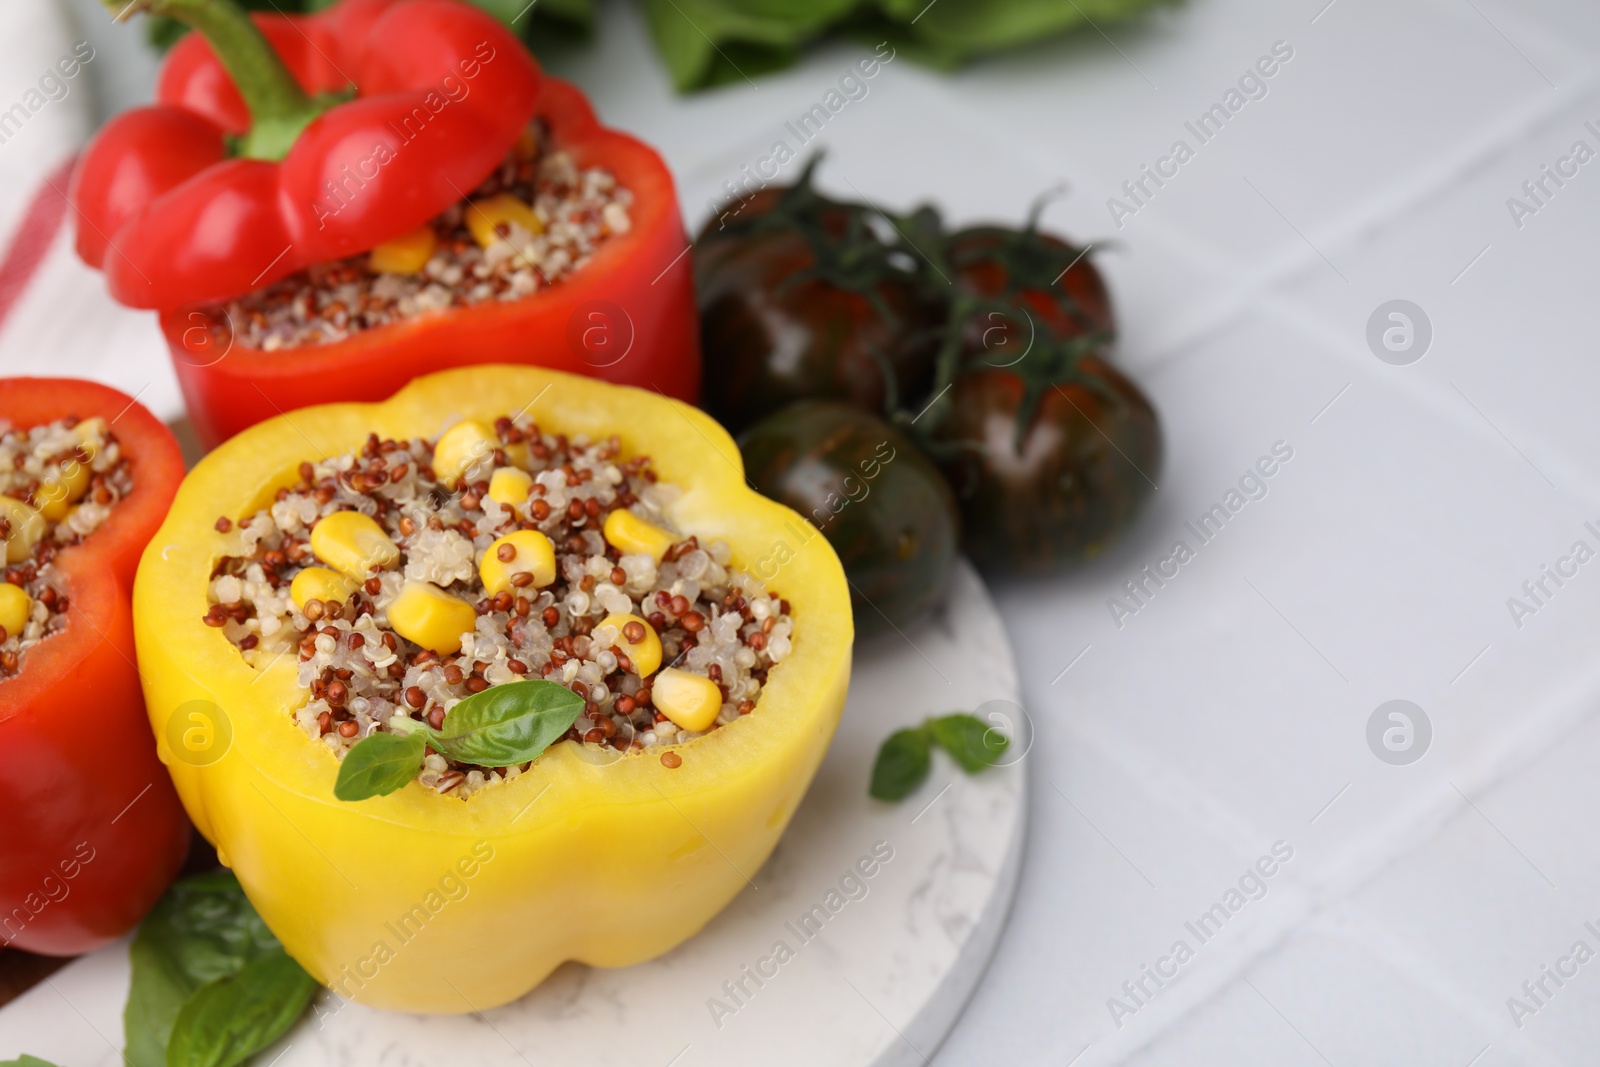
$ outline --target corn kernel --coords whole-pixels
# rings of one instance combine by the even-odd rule
[[[80,421],[74,428],[74,432],[91,462],[98,453],[100,446],[109,432],[109,427],[104,417],[96,416]]]
[[[646,678],[660,667],[662,656],[662,649],[658,634],[646,620],[636,614],[614,613],[605,617],[595,629],[610,626],[615,628],[618,634],[615,647],[627,655],[632,664],[634,673]],[[637,641],[628,640],[627,627],[631,624],[637,624],[644,631]]]
[[[529,572],[532,578],[529,588],[542,588],[555,582],[556,572],[554,545],[547,536],[537,530],[518,530],[497,539],[484,552],[479,562],[479,573],[486,591],[491,596],[516,588],[512,578],[519,572]],[[501,559],[503,546],[510,546],[509,559]]]
[[[531,458],[531,450],[529,444],[525,441],[519,442],[504,443],[500,446],[509,463],[516,467],[525,469],[529,466]]]
[[[406,583],[387,610],[389,625],[402,637],[441,655],[452,654],[460,650],[462,636],[475,629],[477,615],[472,605],[426,582],[412,581]]]
[[[49,521],[58,522],[66,517],[73,504],[82,498],[88,490],[91,478],[90,468],[75,458],[71,458],[47,474],[33,495],[41,514]]]
[[[0,583],[0,627],[7,637],[20,635],[32,614],[33,599],[22,587],[9,583]]]
[[[486,459],[490,461],[499,442],[493,430],[481,420],[468,419],[454,425],[441,436],[435,446],[432,466],[436,478],[443,486],[452,487],[466,474]]]
[[[385,569],[399,560],[399,549],[372,517],[356,511],[343,511],[321,518],[312,529],[310,539],[312,550],[317,558],[351,579],[362,582],[372,571]]]
[[[650,554],[659,561],[665,553],[677,540],[674,535],[640,518],[626,509],[619,508],[608,513],[603,528],[604,539],[622,554]]]
[[[374,272],[396,274],[415,274],[420,272],[433,255],[437,247],[437,237],[431,224],[425,224],[417,229],[374,247],[369,254],[369,267]]]
[[[716,718],[723,703],[719,687],[707,677],[677,668],[669,668],[656,675],[651,684],[652,704],[681,730],[699,732],[706,730]]]
[[[348,601],[358,588],[357,583],[345,575],[326,567],[306,567],[294,576],[290,588],[290,596],[297,607],[303,611],[306,603],[312,599],[323,601]]]
[[[513,223],[534,236],[544,232],[543,225],[529,205],[507,194],[500,194],[471,202],[467,208],[465,221],[474,238],[484,250],[504,239],[499,227]]]
[[[525,471],[512,467],[502,467],[494,471],[489,482],[488,496],[497,502],[510,507],[526,501],[533,482],[532,476]]]
[[[4,558],[5,563],[17,563],[29,557],[38,541],[45,535],[46,520],[43,515],[23,501],[8,496],[0,495],[0,530],[3,534],[5,551]]]

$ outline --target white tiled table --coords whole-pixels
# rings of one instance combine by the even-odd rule
[[[896,59],[826,127],[823,185],[894,207],[932,198],[956,221],[1020,217],[1037,192],[1066,181],[1072,193],[1046,210],[1046,223],[1082,239],[1116,238],[1103,255],[1124,324],[1119,357],[1147,386],[1165,417],[1170,453],[1155,503],[1129,539],[1090,566],[1054,580],[1001,586],[1034,725],[1032,839],[1014,915],[991,971],[936,1061],[942,1064],[1588,1064],[1600,1062],[1600,956],[1516,1025],[1506,1002],[1581,939],[1600,954],[1600,814],[1600,560],[1588,563],[1518,628],[1505,601],[1600,525],[1600,360],[1596,359],[1600,160],[1589,163],[1518,229],[1505,202],[1581,139],[1600,152],[1599,8],[1553,0],[1195,0],[1141,24],[1042,45],[942,78]],[[555,67],[591,91],[604,118],[659,145],[675,169],[690,219],[865,53],[853,45],[824,46],[794,70],[686,100],[671,95],[630,8],[612,3],[599,44]],[[7,370],[46,349],[171,409],[176,396],[148,321],[92,306],[93,329],[49,315],[48,293],[82,291],[82,275],[61,247],[0,341]],[[1281,440],[1294,454],[1198,556],[1119,629],[1105,603]],[[1105,200],[1160,156],[1278,40],[1294,57],[1119,230]],[[1407,767],[1380,762],[1365,741],[1369,715],[1394,697],[1419,703],[1434,727],[1428,755]],[[1406,367],[1380,362],[1365,341],[1369,314],[1396,297],[1421,305],[1435,333],[1426,357]],[[1280,840],[1294,857],[1205,945],[1186,929]],[[1183,938],[1196,951],[1173,982],[1117,1021],[1106,1003]]]

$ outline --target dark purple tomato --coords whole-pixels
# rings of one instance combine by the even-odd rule
[[[1142,391],[1121,372],[1095,355],[1082,355],[1071,374],[1040,386],[1015,370],[974,364],[954,379],[949,407],[935,434],[948,458],[941,464],[960,502],[965,548],[980,566],[992,570],[1040,572],[1095,554],[1127,528],[1155,488],[1163,460],[1163,437],[1156,412]]]
[[[748,480],[759,492],[794,509],[820,530],[838,554],[850,583],[857,632],[866,636],[906,625],[940,598],[959,548],[959,521],[952,491],[934,464],[899,431],[868,412],[839,402],[802,401],[785,408],[747,429],[740,440]]]
[[[711,221],[695,244],[695,272],[705,370],[703,405],[734,432],[799,399],[834,399],[880,414],[891,400],[900,404],[925,395],[933,376],[933,361],[946,315],[942,297],[930,297],[927,280],[916,259],[884,238],[884,221],[866,207],[827,200],[805,186],[766,190],[733,206],[730,222]]]
[[[946,240],[945,251],[959,291],[1018,305],[1038,325],[1063,341],[1087,334],[1111,335],[1114,331],[1114,315],[1105,281],[1087,251],[1053,235],[1030,229],[984,226],[959,230]],[[992,327],[990,319],[981,316],[967,321],[967,349],[983,348],[993,353],[996,347],[992,333],[986,342],[981,334]]]

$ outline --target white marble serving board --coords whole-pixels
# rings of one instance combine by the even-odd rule
[[[783,840],[749,888],[695,938],[662,958],[631,968],[609,971],[568,964],[527,997],[481,1015],[432,1017],[373,1011],[322,993],[314,1013],[256,1063],[284,1067],[475,1063],[478,1067],[559,1064],[565,1067],[712,1067],[719,1065],[887,1067],[925,1063],[950,1029],[989,961],[1010,907],[1023,847],[1026,809],[1025,758],[1033,732],[1019,706],[1014,663],[1002,625],[978,576],[962,562],[944,608],[905,633],[878,639],[858,647],[849,701],[835,742]],[[26,1051],[67,1067],[109,1067],[120,1062],[121,1012],[130,978],[124,941],[71,964],[0,1011],[0,1059]],[[941,753],[925,786],[897,806],[874,801],[865,792],[876,747],[893,729],[951,709],[978,709],[1015,740],[1005,763],[976,777],[965,776]],[[882,858],[870,878],[839,884],[863,857]],[[800,920],[816,905],[828,918],[803,929]]]

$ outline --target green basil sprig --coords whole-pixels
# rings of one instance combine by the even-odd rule
[[[338,799],[350,801],[385,795],[401,789],[416,776],[428,746],[457,762],[489,767],[508,767],[534,760],[573,726],[586,701],[562,685],[543,680],[530,680],[492,686],[453,705],[439,730],[402,716],[390,720],[391,729],[400,728],[406,733],[375,732],[353,746],[341,762],[333,793]]]
[[[1076,28],[1100,27],[1111,21],[1131,18],[1160,0],[937,0],[715,0],[642,0],[651,34],[679,92],[735,82],[742,83],[795,62],[803,48],[831,35],[847,33],[871,46],[893,46],[915,61],[950,70],[979,55],[1033,42]]]
[[[315,981],[289,957],[256,913],[231,872],[218,871],[175,882],[144,921],[131,946],[132,981],[124,1016],[126,1060],[130,1067],[234,1067],[278,1039],[304,1011],[318,988]]]
[[[21,1054],[18,1058],[0,1061],[0,1067],[57,1067],[50,1062],[28,1054]]]
[[[233,974],[202,986],[180,1007],[167,1048],[166,1067],[234,1067],[270,1045],[296,1022],[320,986],[317,982],[279,947]]]
[[[994,763],[1004,754],[1010,742],[988,724],[969,714],[958,713],[932,719],[926,725],[936,743],[954,758],[957,763],[969,774],[978,773]]]
[[[953,713],[929,719],[919,726],[894,731],[881,746],[873,768],[869,792],[875,798],[890,801],[901,800],[919,787],[931,771],[931,748],[935,745],[947,751],[968,774],[977,773],[999,761],[1009,745],[1009,740],[978,718],[966,713]]]
[[[416,776],[425,754],[427,740],[421,731],[402,734],[377,732],[370,735],[352,747],[341,762],[334,789],[335,796],[342,800],[359,800],[395,792]]]
[[[929,775],[931,763],[931,732],[925,726],[896,730],[881,746],[873,770],[869,792],[874,797],[886,800],[898,800],[908,795]]]

